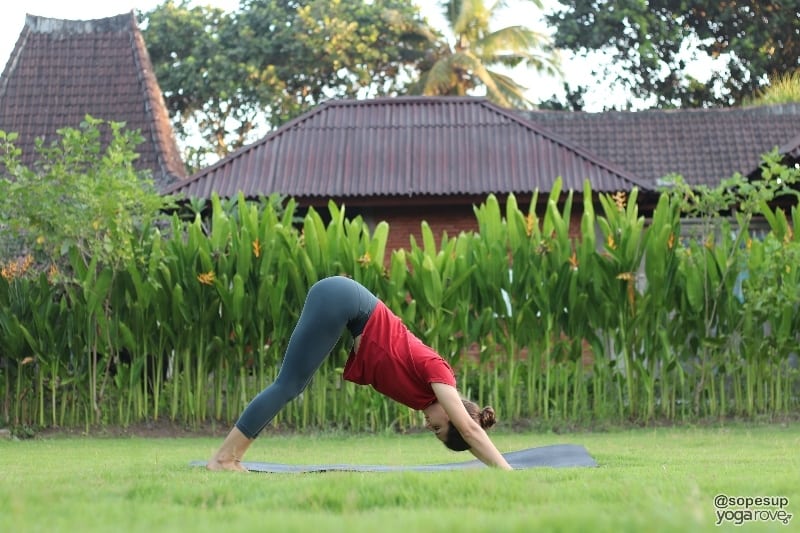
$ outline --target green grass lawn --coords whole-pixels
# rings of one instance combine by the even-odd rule
[[[730,427],[641,429],[595,433],[548,434],[495,432],[492,436],[502,451],[559,443],[583,443],[601,465],[597,468],[540,469],[506,472],[485,469],[443,472],[272,474],[212,473],[188,466],[189,460],[206,458],[221,441],[215,438],[108,438],[62,437],[17,441],[0,439],[0,531],[108,531],[320,532],[515,531],[717,531],[714,498],[718,493],[736,497],[785,496],[785,513],[800,514],[800,426],[735,426]],[[419,464],[466,460],[472,456],[449,452],[429,434],[357,436],[322,434],[318,435],[262,436],[253,446],[246,460],[303,463]],[[754,521],[738,527],[727,522],[721,529],[743,531],[800,531],[800,517],[794,516],[787,525],[779,521]]]

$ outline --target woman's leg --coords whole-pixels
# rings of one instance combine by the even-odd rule
[[[228,438],[232,440],[230,448],[240,450],[243,444],[251,442],[286,404],[302,392],[324,360],[334,347],[345,327],[352,327],[356,323],[363,323],[377,304],[377,298],[355,281],[342,277],[332,277],[321,280],[312,286],[308,294],[299,320],[290,338],[280,371],[275,381],[255,397],[243,412]],[[237,452],[234,462],[240,460],[245,450]]]

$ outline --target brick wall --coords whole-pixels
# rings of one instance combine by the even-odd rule
[[[450,237],[454,237],[463,232],[478,231],[478,226],[473,206],[481,203],[483,199],[474,199],[474,204],[453,199],[448,203],[439,203],[443,200],[419,199],[420,205],[413,205],[414,200],[409,199],[404,202],[398,202],[394,205],[373,206],[366,202],[346,205],[346,215],[349,219],[359,215],[372,227],[382,221],[389,223],[389,233],[387,245],[387,261],[393,249],[410,249],[410,236],[413,235],[418,245],[422,246],[421,225],[422,220],[427,222],[436,238],[437,246],[441,244],[441,237],[444,231]],[[580,198],[575,198],[573,205],[570,226],[570,235],[576,237],[580,234],[581,204]],[[523,200],[518,198],[520,209],[527,213],[528,207]],[[545,210],[545,205],[540,205],[537,211],[541,220]],[[325,210],[320,205],[317,210],[324,216]],[[505,212],[505,202],[501,200],[501,211]]]
[[[410,236],[413,235],[418,245],[422,246],[421,223],[424,219],[429,225],[436,239],[437,245],[441,244],[441,236],[443,232],[447,232],[448,237],[455,237],[461,232],[478,231],[478,225],[472,206],[439,206],[388,208],[381,209],[379,213],[364,216],[372,227],[380,221],[386,221],[389,225],[389,236],[387,246],[387,255],[393,250],[402,248],[410,250]],[[581,214],[573,211],[570,226],[570,235],[577,238],[580,233],[580,220]]]
[[[410,250],[412,234],[418,245],[422,246],[422,239],[421,224],[423,220],[427,222],[436,238],[437,245],[440,244],[443,232],[447,232],[448,237],[454,237],[463,231],[477,231],[477,222],[471,206],[438,206],[423,209],[409,208],[386,210],[381,216],[370,221],[376,223],[382,220],[387,222],[390,228],[387,246],[387,250],[393,250],[402,248]]]

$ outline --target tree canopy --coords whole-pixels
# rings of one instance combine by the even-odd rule
[[[163,93],[177,135],[183,139],[192,134],[190,123],[199,131],[205,141],[218,153],[224,153],[242,141],[254,126],[255,111],[250,101],[259,97],[266,100],[270,85],[240,83],[248,74],[247,65],[236,62],[226,50],[226,43],[236,43],[235,18],[222,10],[204,6],[188,7],[186,2],[177,4],[169,0],[144,16],[143,33],[153,67]],[[189,167],[195,154],[187,154]],[[199,151],[201,156],[208,149]]]
[[[303,2],[292,0],[243,0],[237,11],[228,14],[218,9],[169,0],[142,16],[143,32],[153,65],[179,136],[185,138],[192,133],[185,124],[192,123],[216,155],[221,157],[253,140],[255,135],[286,122],[326,99],[335,98],[370,97],[400,94],[435,37],[410,0],[314,0]]]
[[[634,98],[654,98],[656,107],[694,107],[738,104],[768,83],[771,79],[800,68],[800,7],[796,1],[778,0],[739,0],[735,2],[698,2],[686,0],[559,0],[561,5],[546,18],[555,31],[554,38],[556,47],[582,54],[594,51],[607,51],[612,55],[614,70],[607,68],[595,75],[629,89]],[[725,59],[726,68],[718,72],[711,72],[708,80],[698,80],[686,72],[693,48],[700,56]]]
[[[206,146],[185,155],[189,168],[196,168],[208,162],[206,155],[224,156],[329,98],[365,98],[411,94],[441,95],[472,94],[475,89],[485,88],[488,99],[509,107],[530,107],[521,85],[495,67],[532,66],[541,70],[555,70],[555,59],[545,37],[521,25],[491,30],[490,19],[506,3],[480,0],[450,0],[442,3],[456,41],[449,43],[443,34],[430,26],[412,0],[242,0],[237,10],[228,14],[220,9],[189,4],[187,0],[169,0],[140,16],[144,38],[178,136],[184,140],[200,134]]]

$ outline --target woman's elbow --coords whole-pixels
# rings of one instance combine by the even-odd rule
[[[472,444],[477,441],[478,441],[485,435],[485,431],[480,427],[480,425],[473,421],[472,423],[467,424],[463,427],[459,428],[459,432],[464,440],[469,443]]]

